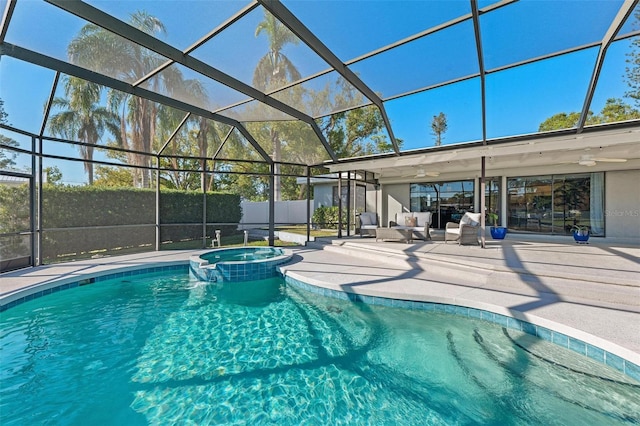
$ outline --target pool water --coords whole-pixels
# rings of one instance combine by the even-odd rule
[[[207,261],[211,264],[218,262],[229,262],[252,261],[268,259],[279,256],[284,254],[283,250],[271,247],[263,248],[256,248],[242,247],[244,248],[214,250],[199,256],[202,259]]]
[[[304,424],[449,425],[453,424],[542,425],[588,424],[593,425],[639,424],[640,420],[640,385],[613,369],[542,340],[483,321],[434,312],[411,311],[326,298],[286,285],[280,278],[252,282],[203,284],[189,280],[185,274],[169,275],[143,275],[96,283],[23,303],[0,314],[0,398],[2,405],[0,421],[4,426],[21,424],[110,425],[161,424]]]

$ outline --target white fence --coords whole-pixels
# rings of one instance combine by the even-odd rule
[[[296,200],[292,201],[275,201],[275,210],[274,221],[276,225],[281,224],[306,224],[307,200]],[[242,217],[238,229],[241,230],[268,226],[269,220],[269,202],[253,202],[241,201]],[[312,215],[313,211],[309,214]]]

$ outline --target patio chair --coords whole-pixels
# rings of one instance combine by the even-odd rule
[[[461,219],[460,223],[448,222],[445,227],[445,244],[449,239],[453,240],[457,240],[459,245],[470,244],[479,244],[478,238],[478,234],[480,222],[480,213],[474,213],[466,212]]]
[[[374,212],[361,212],[356,218],[356,233],[359,233],[361,237],[366,236],[376,236],[376,230],[379,226],[378,223],[377,214]]]

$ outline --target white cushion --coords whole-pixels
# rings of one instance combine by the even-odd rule
[[[480,225],[481,217],[480,218],[481,214],[479,213],[472,213],[466,212],[468,213],[464,213],[469,216],[470,219],[469,224],[473,226],[477,226]]]
[[[402,212],[396,214],[396,221],[395,221],[398,225],[403,226],[405,225],[406,219],[408,217],[412,217],[412,213],[408,212]]]
[[[460,225],[467,224],[471,225],[472,226],[476,226],[480,224],[480,213],[474,213],[466,212],[463,216],[460,221]]]
[[[424,228],[425,225],[431,222],[431,212],[414,212],[413,215],[417,218],[417,222],[416,226],[419,227]]]
[[[377,225],[377,216],[375,212],[361,212],[360,217],[361,225]]]

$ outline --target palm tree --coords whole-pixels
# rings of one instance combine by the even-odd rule
[[[52,102],[52,107],[62,110],[49,119],[48,126],[52,133],[68,139],[78,140],[89,145],[81,145],[79,149],[84,162],[84,168],[88,176],[88,182],[91,186],[94,180],[93,165],[93,158],[95,146],[101,138],[106,130],[110,132],[118,139],[119,124],[118,116],[105,107],[99,105],[102,87],[94,83],[91,83],[76,77],[66,77],[64,85],[65,98],[55,97]]]
[[[434,114],[431,125],[434,134],[436,138],[435,146],[441,146],[442,140],[443,139],[442,134],[446,132],[448,127],[447,122],[446,116],[442,111],[436,116]]]
[[[72,62],[91,69],[98,69],[103,73],[125,81],[134,82],[142,79],[166,61],[166,59],[93,24],[87,24],[81,30],[77,37],[72,40],[68,48],[68,53]],[[122,147],[132,151],[152,152],[152,145],[156,140],[156,128],[158,121],[159,107],[155,102],[111,89],[108,94],[109,103],[114,111],[119,110],[120,120],[119,134]],[[204,92],[198,82],[184,80],[181,71],[175,67],[169,67],[163,71],[154,75],[143,84],[145,88],[160,93],[167,93],[170,97],[180,91],[187,92],[199,88],[198,96],[204,96]],[[144,168],[136,168],[134,174],[134,187],[149,187],[151,179],[150,168],[152,156],[129,152],[126,157],[129,163]],[[161,21],[143,11],[138,11],[131,15],[130,24],[141,31],[157,37],[166,32],[165,28]]]
[[[264,32],[269,40],[269,50],[259,61],[254,71],[253,80],[254,87],[265,92],[282,86],[287,82],[295,81],[301,79],[301,74],[293,64],[282,52],[283,47],[290,43],[295,44],[299,42],[298,38],[284,25],[271,14],[265,10],[265,19],[259,23],[255,31],[256,38]],[[271,142],[273,146],[273,159],[276,163],[275,167],[274,196],[275,200],[281,200],[281,183],[279,173],[280,167],[279,163],[282,157],[282,143],[278,130],[272,125],[269,130]]]
[[[286,44],[298,44],[299,40],[291,31],[271,14],[265,11],[265,19],[259,23],[255,31],[256,38],[265,32],[269,40],[269,50],[259,61],[254,71],[253,80],[253,86],[260,90],[265,91],[274,89],[286,82],[298,81],[301,77],[300,73],[290,60],[281,52]]]

